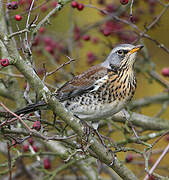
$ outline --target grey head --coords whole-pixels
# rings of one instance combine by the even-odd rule
[[[142,47],[143,49],[143,45],[137,45],[135,46],[131,44],[120,44],[113,48],[113,49],[110,53],[106,60],[100,65],[103,66],[109,69],[113,69],[113,68],[115,69],[119,68],[123,64],[127,65],[131,67],[133,67],[133,65],[136,59],[137,51],[141,49]]]

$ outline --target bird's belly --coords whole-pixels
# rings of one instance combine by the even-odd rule
[[[110,103],[104,103],[104,104],[101,102],[96,102],[93,100],[91,104],[83,104],[83,105],[78,102],[70,103],[68,107],[67,105],[67,109],[71,111],[72,113],[76,115],[80,118],[83,119],[87,119],[91,120],[91,118],[95,116],[99,117],[99,114],[101,117],[105,117],[109,114],[113,115],[114,114],[118,112],[122,109],[123,109],[126,103],[125,101],[119,100],[114,101]]]

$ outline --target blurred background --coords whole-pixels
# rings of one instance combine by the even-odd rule
[[[74,76],[84,71],[93,65],[101,63],[107,56],[113,47],[120,43],[125,43],[144,44],[145,47],[139,56],[135,65],[137,76],[137,88],[134,100],[156,95],[163,93],[167,93],[167,89],[157,81],[150,74],[155,71],[164,82],[169,83],[169,53],[159,47],[155,41],[169,48],[169,38],[168,34],[169,30],[169,11],[167,6],[168,0],[135,0],[132,9],[132,17],[129,15],[131,10],[130,5],[131,1],[111,0],[79,0],[78,3],[83,5],[79,7],[71,2],[65,6],[51,17],[49,22],[43,25],[39,30],[34,38],[32,48],[34,66],[39,76],[43,78],[46,71],[49,72],[54,70],[62,64],[67,62],[71,59],[75,60],[45,79],[48,87],[53,91],[59,87]],[[22,0],[16,1],[18,6],[15,10],[8,7],[12,1],[7,2],[3,0],[5,13],[8,17],[13,32],[24,29],[26,24],[28,13],[32,0]],[[50,0],[45,1],[39,0],[34,3],[29,22],[33,22],[34,19],[38,17],[37,22],[40,22],[51,10],[57,6],[58,2]],[[120,160],[124,161],[131,170],[141,179],[145,176],[144,165],[144,159],[135,153],[131,156],[135,159],[130,163],[125,161],[126,157],[132,153],[121,152],[117,154]],[[148,106],[138,108],[133,111],[152,117],[156,117],[165,103],[169,100],[158,103],[152,103]],[[168,153],[160,163],[159,167],[156,172],[163,176],[169,176],[169,156]],[[116,142],[120,141],[125,138],[123,132],[111,127],[113,129],[110,137]],[[25,34],[19,36],[15,36],[15,38],[19,52],[24,56],[23,49]],[[16,106],[16,102],[6,98],[0,97],[1,101],[11,109],[15,110],[21,107]],[[160,150],[165,148],[169,141],[169,137],[165,136],[154,148]],[[24,93],[25,89],[28,85],[24,78],[17,78],[19,85],[17,90]],[[163,113],[159,114],[161,119],[169,119],[169,107],[166,107]],[[128,144],[125,146],[136,148],[142,152],[145,148],[143,145],[133,144]],[[0,76],[4,80],[10,79],[3,72],[10,72],[7,68],[1,69]],[[143,32],[145,31],[152,39],[144,38],[139,38],[139,33],[138,28]],[[109,18],[112,13],[118,17],[130,23],[129,24]],[[150,158],[150,168],[159,156],[158,152]],[[52,163],[52,169],[59,165],[60,161],[56,158]],[[160,17],[157,23],[150,29],[145,29],[156,19]],[[35,101],[35,92],[31,90],[30,97]],[[50,121],[52,114],[44,114],[44,117]],[[100,128],[100,132],[106,135],[107,128]],[[0,163],[5,162],[6,158],[0,153],[1,158]],[[20,74],[14,67],[12,69],[13,74]],[[20,20],[16,18],[16,13],[23,18]],[[22,150],[22,145],[18,145],[18,149]],[[147,130],[141,134],[148,134]],[[25,163],[30,163],[29,160],[26,159]],[[151,144],[155,139],[148,141]],[[102,173],[103,177],[106,177],[106,174]],[[21,179],[27,178],[21,175]],[[137,26],[133,29],[133,24]]]

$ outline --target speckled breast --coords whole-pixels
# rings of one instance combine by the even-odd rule
[[[122,109],[126,104],[133,97],[136,87],[136,80],[134,75],[129,73],[130,72],[125,71],[121,71],[117,74],[116,74],[112,72],[108,72],[108,74],[105,79],[104,77],[104,82],[99,81],[98,85],[96,82],[96,86],[98,86],[95,91],[90,91],[85,93],[81,95],[70,99],[64,102],[65,107],[69,110],[78,115],[82,115],[89,114],[98,113],[103,110],[109,110],[109,109],[115,113]]]

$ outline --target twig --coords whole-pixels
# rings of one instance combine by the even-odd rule
[[[2,74],[13,77],[21,78],[25,77],[23,75],[10,73],[5,72],[1,71],[0,70],[0,74]]]
[[[150,29],[156,25],[164,14],[167,10],[169,7],[169,2],[168,5],[167,3],[161,12],[155,19],[152,23],[147,26],[145,30],[141,35],[140,33],[139,39],[137,41],[142,37],[143,37],[145,33],[147,33]]]
[[[155,118],[158,118],[159,117],[165,112],[169,105],[169,101],[167,101],[162,104],[162,108],[160,110],[155,116]]]
[[[32,104],[32,102],[29,96],[30,86],[28,82],[26,82],[26,87],[24,93],[24,97],[26,101],[30,104]]]
[[[169,90],[169,82],[167,81],[163,78],[162,79],[162,75],[161,77],[157,72],[153,71],[147,73],[152,77],[154,78],[152,79],[154,79],[162,85]]]
[[[22,120],[22,118],[10,110],[1,102],[0,101],[0,105],[8,112],[14,116],[18,119],[20,120],[20,122],[29,130],[30,134],[32,131],[28,125]]]
[[[42,134],[36,131],[32,131],[32,132],[31,136],[39,138],[47,141],[51,140],[58,141],[64,141],[68,139],[72,139],[78,136],[76,134],[68,136],[55,136],[57,135],[51,136],[45,136]],[[5,128],[4,133],[7,134],[6,136],[8,136],[11,138],[13,138],[14,139],[11,135],[10,137],[9,135],[10,134],[23,135],[27,137],[24,138],[19,140],[19,141],[15,139],[16,141],[20,144],[21,143],[30,137],[30,133],[26,132],[27,131],[17,130],[6,130]]]
[[[130,6],[130,18],[134,17],[133,16],[132,7],[133,9],[134,0],[132,0]]]
[[[4,121],[0,124],[0,128],[1,128],[5,125],[6,125],[8,121],[7,117],[5,121]]]
[[[148,173],[144,179],[145,180],[146,180],[150,177],[148,176],[151,175],[155,169],[164,157],[167,153],[169,150],[169,145],[168,143],[167,147],[166,147],[161,155],[154,164],[153,166]]]
[[[74,61],[76,60],[74,59],[72,59],[68,56],[67,56],[70,60],[68,62],[64,63],[54,70],[50,72],[46,72],[43,78],[43,81],[45,81],[46,77],[52,75],[53,74],[65,66],[69,64]]]
[[[164,133],[153,142],[151,146],[153,147],[154,145],[166,135],[169,134],[169,129],[168,131]]]
[[[60,69],[66,65],[70,64],[71,62],[75,61],[75,59],[71,59],[71,58],[67,56],[69,59],[69,61],[65,63],[64,63],[60,66],[54,70],[48,73],[48,76],[53,74]]]
[[[9,39],[17,35],[19,35],[26,32],[28,32],[30,31],[26,28],[24,29],[13,33],[8,36],[9,38]]]
[[[28,30],[29,26],[29,21],[31,13],[34,3],[35,0],[32,0],[31,5],[29,9],[29,11],[26,23],[26,27]],[[29,54],[32,54],[28,40],[28,32],[25,32],[25,37],[26,49],[30,50],[29,51]]]

